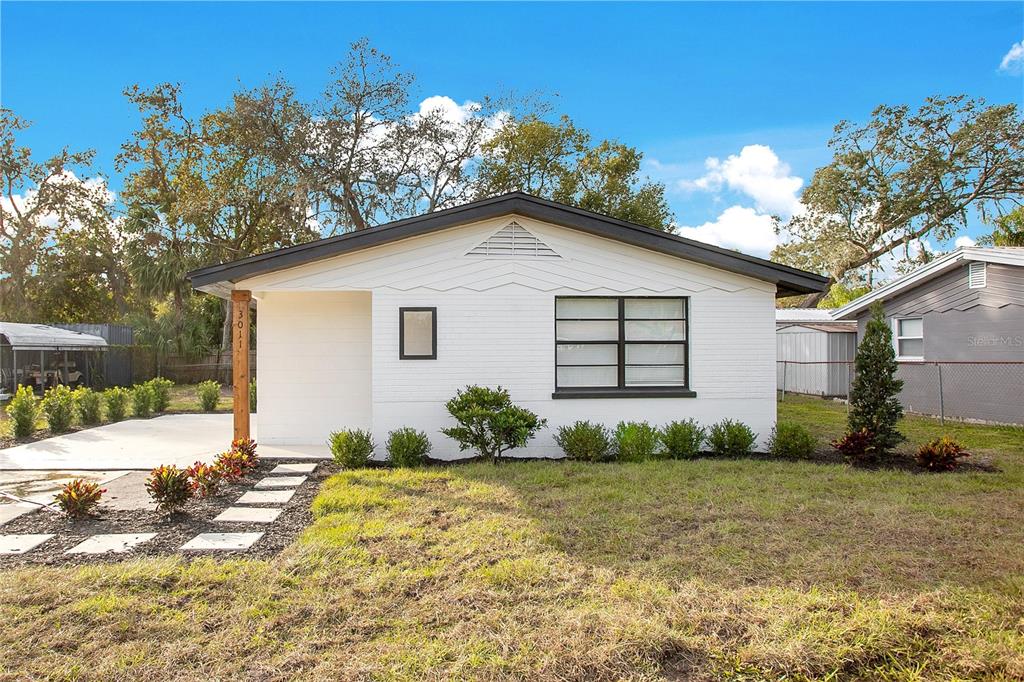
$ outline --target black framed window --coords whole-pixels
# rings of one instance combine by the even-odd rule
[[[399,318],[400,359],[437,359],[437,322],[436,307],[399,307]]]
[[[576,297],[555,297],[555,397],[594,397],[661,394],[677,396],[689,395],[688,330],[688,299],[684,297]]]

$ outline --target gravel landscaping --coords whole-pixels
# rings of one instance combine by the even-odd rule
[[[118,562],[133,558],[180,554],[182,546],[201,533],[262,533],[261,538],[245,551],[189,551],[183,555],[191,559],[198,556],[244,556],[252,558],[268,558],[280,552],[312,521],[310,505],[322,482],[338,469],[332,462],[321,462],[295,489],[294,495],[285,503],[246,503],[246,507],[282,509],[280,515],[271,523],[215,522],[214,518],[230,507],[236,506],[239,499],[281,464],[276,460],[261,460],[258,467],[237,484],[224,487],[216,497],[191,499],[182,514],[170,516],[147,510],[117,510],[102,506],[96,517],[77,521],[44,510],[20,517],[0,527],[0,535],[53,534],[53,538],[24,554],[0,555],[0,568],[31,564],[64,565],[103,562]],[[155,537],[137,545],[124,552],[100,554],[66,554],[68,550],[92,536],[103,534],[138,534],[155,533]]]

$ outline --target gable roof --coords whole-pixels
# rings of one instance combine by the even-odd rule
[[[908,274],[858,298],[836,310],[832,316],[836,319],[849,319],[872,305],[875,301],[884,301],[931,280],[940,275],[970,262],[985,262],[1024,267],[1024,247],[999,247],[993,248],[971,247],[961,247],[932,261]]]
[[[825,291],[828,279],[819,275],[726,249],[518,192],[507,194],[366,229],[277,250],[226,263],[201,268],[189,273],[188,277],[195,288],[222,296],[232,288],[229,283],[252,277],[445,229],[510,214],[519,215],[621,242],[777,284],[779,297]]]

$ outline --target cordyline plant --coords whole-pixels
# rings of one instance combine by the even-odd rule
[[[474,449],[483,457],[497,463],[505,452],[511,449],[524,446],[546,423],[546,419],[542,419],[530,410],[512,404],[508,391],[499,386],[495,389],[478,386],[469,386],[457,392],[456,396],[447,402],[446,408],[460,425],[441,429],[442,433],[458,441],[461,450]]]

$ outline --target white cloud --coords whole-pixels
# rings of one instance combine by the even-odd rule
[[[716,157],[708,157],[705,162],[706,173],[698,179],[679,181],[678,186],[683,190],[719,192],[724,188],[745,194],[753,199],[758,210],[762,212],[777,214],[785,218],[801,212],[802,208],[797,194],[803,184],[803,178],[792,175],[789,165],[781,161],[768,145],[745,145],[738,154],[730,155],[723,161]]]
[[[780,240],[775,231],[775,225],[771,216],[759,212],[752,208],[735,205],[728,208],[713,222],[707,222],[698,226],[678,226],[678,235],[741,251],[755,256],[767,257]]]
[[[460,105],[451,98],[446,96],[437,95],[425,98],[420,104],[417,116],[423,117],[436,112],[445,120],[451,123],[462,124],[482,107],[479,103],[469,100]]]
[[[1024,39],[1021,42],[1013,44],[1010,49],[1003,57],[1000,63],[999,70],[1010,73],[1018,74],[1024,71]]]
[[[966,247],[972,247],[976,245],[976,241],[968,235],[957,237],[954,243],[957,248]]]

